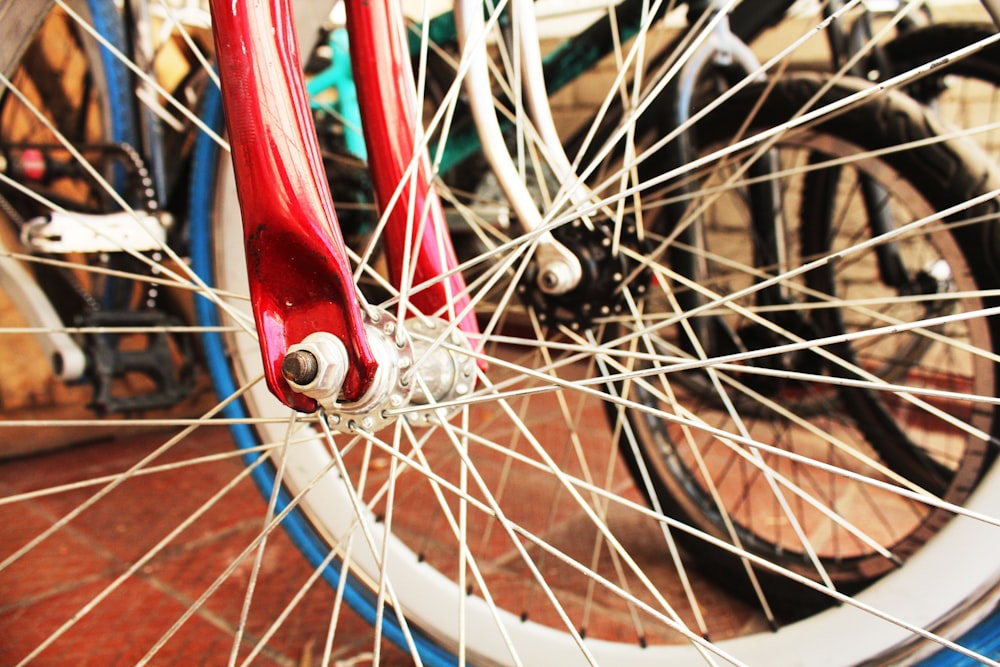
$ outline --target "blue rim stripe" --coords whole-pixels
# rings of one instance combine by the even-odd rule
[[[193,269],[210,288],[214,285],[214,260],[212,254],[212,224],[218,146],[202,132],[197,139],[193,155],[189,206],[190,254]],[[238,390],[227,359],[221,332],[207,331],[200,334],[210,375],[218,397],[222,400]],[[313,568],[320,567],[329,554],[329,547],[316,533],[303,513],[294,508],[282,522],[282,526]],[[369,624],[374,625],[377,618],[375,596],[364,586],[348,575],[344,597],[350,607]],[[410,628],[422,661],[433,667],[449,667],[457,664],[457,659],[414,628]],[[210,86],[203,101],[203,120],[212,128],[222,128],[221,94],[214,86]],[[216,328],[220,323],[217,311],[209,299],[199,296],[195,300],[195,310],[199,325]],[[383,635],[403,650],[408,651],[404,634],[394,614],[387,609],[383,619]],[[260,442],[250,424],[232,424],[230,430],[237,447],[244,450],[256,447]],[[268,463],[255,468],[251,475],[264,497],[269,498],[273,493],[275,471]],[[337,560],[325,567],[322,577],[334,589],[339,585],[342,564]],[[223,409],[223,417],[244,420],[248,415],[243,402],[232,402]],[[278,513],[287,508],[291,499],[285,489],[281,489],[277,502]],[[259,452],[248,452],[242,457],[248,465],[258,460]]]
[[[1000,657],[1000,607],[997,607],[974,627],[959,638],[956,643],[979,654],[995,659]],[[918,663],[916,667],[969,667],[982,663],[947,649],[942,649],[933,655]]]

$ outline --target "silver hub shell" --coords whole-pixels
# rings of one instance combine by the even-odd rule
[[[443,320],[432,318],[414,318],[406,321],[406,327],[411,337],[416,362],[414,387],[410,400],[411,405],[427,405],[427,410],[406,411],[406,418],[412,425],[429,425],[446,421],[458,411],[459,406],[443,407],[433,407],[440,403],[449,403],[472,392],[475,385],[476,359],[469,353],[473,349],[463,332],[453,325]]]
[[[337,403],[327,408],[328,421],[332,429],[344,432],[352,432],[359,428],[369,432],[378,431],[395,421],[396,417],[388,415],[386,411],[399,408],[408,403],[412,387],[406,380],[406,374],[413,364],[413,348],[405,332],[399,327],[395,318],[386,311],[374,311],[373,317],[365,316],[365,329],[370,347],[379,367],[370,388],[360,400],[352,403]]]
[[[448,421],[458,410],[460,406],[449,405],[475,388],[476,361],[472,353],[473,349],[463,332],[448,322],[433,318],[411,318],[401,328],[394,316],[385,311],[375,311],[373,315],[364,315],[365,334],[378,366],[372,385],[358,401],[342,402],[340,395],[349,362],[343,343],[332,334],[317,332],[289,348],[289,356],[298,355],[309,361],[309,381],[299,385],[293,378],[285,376],[293,388],[315,399],[324,410],[331,429],[340,432],[368,431],[375,432],[389,425],[402,413],[412,425],[430,425]],[[408,406],[426,406],[426,409],[399,411]]]

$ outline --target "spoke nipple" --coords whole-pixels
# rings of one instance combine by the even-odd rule
[[[311,352],[304,350],[297,350],[289,353],[285,356],[282,365],[282,373],[284,377],[288,382],[302,386],[310,383],[316,378],[318,371],[318,362],[315,356]]]

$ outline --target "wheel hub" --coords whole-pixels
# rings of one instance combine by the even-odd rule
[[[625,221],[616,249],[614,239],[614,230],[609,224],[589,226],[578,220],[552,233],[556,238],[578,258],[583,274],[575,288],[558,294],[546,288],[548,276],[534,261],[526,272],[518,290],[525,302],[535,311],[540,322],[555,325],[564,325],[576,330],[589,328],[595,319],[620,313],[626,308],[626,291],[640,295],[647,292],[651,273],[623,251],[627,247],[643,255],[648,245],[639,238],[634,220]]]
[[[370,432],[381,430],[395,420],[388,410],[406,405],[412,392],[412,384],[406,379],[406,372],[413,367],[413,347],[405,333],[397,324],[396,319],[386,311],[377,310],[363,315],[364,329],[378,367],[371,385],[360,399],[350,402],[340,402],[340,394],[350,359],[342,342],[333,334],[322,332],[310,334],[301,343],[291,346],[286,354],[282,369],[283,375],[293,389],[314,399],[325,410],[328,423],[334,431],[353,432],[359,429]]]
[[[378,365],[373,383],[358,401],[344,402],[339,398],[350,359],[342,342],[332,334],[324,332],[313,333],[298,344],[291,346],[285,356],[282,368],[283,375],[293,389],[316,400],[324,410],[330,427],[337,432],[378,431],[392,423],[402,414],[413,425],[428,425],[448,420],[458,407],[445,405],[471,392],[475,385],[476,360],[469,353],[472,349],[464,334],[450,323],[433,318],[412,318],[401,327],[394,316],[385,311],[379,310],[363,317],[366,335]],[[426,406],[424,410],[401,410],[409,405]]]

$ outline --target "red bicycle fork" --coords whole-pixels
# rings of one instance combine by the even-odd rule
[[[338,400],[361,401],[377,380],[383,342],[371,340],[372,322],[362,311],[323,166],[304,83],[288,0],[211,0],[218,65],[238,193],[242,212],[251,299],[268,387],[286,405],[307,413],[317,409],[317,401],[292,387],[282,370],[289,352],[313,334],[332,336],[343,345],[346,363]],[[413,275],[412,284],[423,287],[409,296],[409,303],[421,313],[437,313],[449,321],[458,313],[466,313],[457,325],[472,339],[478,332],[447,230],[442,206],[431,186],[429,162],[424,154],[412,168],[416,146],[416,108],[399,7],[391,0],[347,0],[347,10],[352,60],[378,211],[388,211],[381,243],[394,287],[405,290],[404,276]]]

